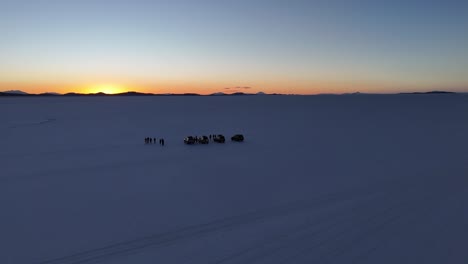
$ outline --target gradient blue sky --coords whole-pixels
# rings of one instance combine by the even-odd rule
[[[94,1],[42,1],[2,0],[0,6],[0,90],[20,89],[32,92],[54,91],[58,92],[77,91],[86,92],[128,90],[156,92],[192,92],[209,93],[219,91],[237,91],[233,87],[253,87],[249,91],[316,94],[314,93],[372,92],[376,93],[435,90],[468,91],[468,1],[332,1],[278,1],[274,0],[228,1],[188,1],[184,0],[156,1],[132,0]]]

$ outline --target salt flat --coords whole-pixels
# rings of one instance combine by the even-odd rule
[[[468,257],[468,95],[439,94],[434,95],[252,96],[222,97],[99,97],[74,98],[62,97],[0,98],[0,263],[339,263],[466,263]],[[187,146],[183,144],[184,136],[215,133],[229,137],[237,133],[245,134],[246,142]],[[144,137],[164,137],[166,146],[144,145]]]

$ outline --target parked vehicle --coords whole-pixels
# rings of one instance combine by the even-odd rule
[[[196,143],[196,139],[194,137],[190,136],[189,136],[185,138],[184,141],[185,144],[191,145]]]
[[[209,142],[209,138],[207,136],[203,136],[198,138],[198,143],[203,144],[208,144]]]
[[[232,142],[233,141],[241,142],[244,141],[244,136],[241,134],[237,134],[231,137]]]
[[[213,139],[215,142],[220,143],[225,143],[225,137],[222,135],[215,135]]]

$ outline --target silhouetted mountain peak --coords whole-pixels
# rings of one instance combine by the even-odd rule
[[[23,95],[27,95],[29,94],[20,90],[9,90],[7,91],[3,91],[2,93],[12,94]]]

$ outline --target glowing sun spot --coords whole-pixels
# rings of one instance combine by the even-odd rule
[[[111,84],[98,84],[100,85],[95,85],[91,87],[90,86],[89,93],[100,93],[113,94],[125,92],[124,88],[122,86]]]

